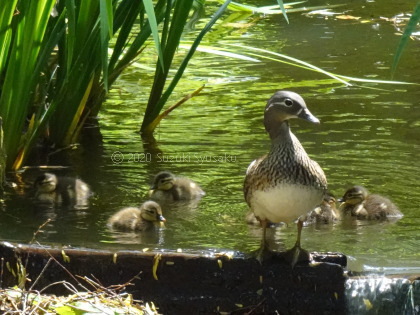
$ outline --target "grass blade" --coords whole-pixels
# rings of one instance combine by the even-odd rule
[[[15,10],[14,10],[16,6],[17,0],[11,1],[2,1],[0,4],[0,73],[3,73],[4,68],[8,57],[11,39],[12,32],[11,23]]]
[[[289,24],[289,20],[287,16],[285,7],[282,0],[277,0],[277,1],[282,12],[284,17],[288,24]]]
[[[160,61],[160,65],[164,72],[165,66],[163,60],[163,55],[159,37],[158,27],[152,0],[143,0],[144,7],[148,17],[148,20],[152,34],[155,43],[155,47]]]
[[[407,24],[396,51],[393,62],[391,70],[391,77],[392,79],[394,75],[398,64],[405,47],[407,44],[410,37],[412,33],[415,29],[417,25],[420,20],[420,2],[419,0],[408,23]]]
[[[113,19],[112,0],[100,0],[100,27],[101,31],[100,34],[100,46],[102,66],[103,79],[104,87],[105,91],[108,91],[109,86],[108,85],[108,48],[109,40],[113,33]]]

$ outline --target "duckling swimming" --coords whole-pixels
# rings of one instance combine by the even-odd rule
[[[374,194],[369,194],[368,190],[361,186],[354,186],[347,190],[343,197],[339,201],[343,203],[339,207],[343,214],[357,217],[357,219],[378,220],[390,218],[390,217],[399,218],[403,216],[397,206],[388,199],[382,196]]]
[[[120,210],[109,218],[108,225],[112,228],[129,231],[144,231],[149,230],[156,226],[162,226],[164,221],[166,221],[162,214],[162,210],[159,204],[153,201],[147,201],[141,205],[140,208],[134,207],[130,207],[124,208]]]
[[[39,203],[58,204],[65,205],[84,206],[88,206],[88,198],[92,195],[89,187],[86,183],[79,179],[70,177],[59,177],[51,173],[45,173],[37,177],[34,183],[35,193],[35,198]]]
[[[202,197],[205,193],[198,184],[187,178],[183,177],[175,177],[171,172],[164,171],[157,174],[154,179],[153,184],[149,192],[150,199],[167,202],[185,200],[191,200],[196,199]]]
[[[321,223],[328,224],[340,220],[340,214],[336,206],[336,199],[330,193],[326,193],[321,204],[309,212],[306,222],[309,223]]]

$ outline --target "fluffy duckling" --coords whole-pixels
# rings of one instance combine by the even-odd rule
[[[247,224],[252,225],[260,226],[261,223],[260,222],[256,217],[253,211],[251,210],[250,210],[246,213],[245,218],[245,220]],[[287,226],[287,224],[283,222],[279,223],[275,223],[269,222],[267,224],[267,228],[279,227],[283,226]]]
[[[147,201],[141,205],[140,208],[134,207],[130,207],[124,208],[120,210],[109,218],[108,225],[112,228],[129,231],[143,231],[151,229],[156,226],[164,226],[165,219],[162,214],[162,210],[159,204],[153,201]]]
[[[88,206],[88,198],[92,195],[89,186],[84,182],[82,180],[70,177],[59,177],[51,173],[45,173],[36,178],[34,184],[35,194],[35,198],[39,203],[58,204],[65,205],[84,206]]]
[[[340,214],[336,206],[336,199],[330,193],[326,193],[321,204],[317,207],[309,212],[307,219],[307,223],[321,223],[328,224],[340,220]]]
[[[403,216],[397,206],[388,199],[382,196],[374,194],[370,194],[363,186],[353,186],[352,188],[348,189],[344,195],[339,201],[342,202],[340,209],[344,215],[350,215],[356,217],[359,219],[375,220],[385,219],[392,217],[399,218]]]
[[[149,192],[150,199],[166,202],[185,200],[191,200],[196,199],[202,197],[205,193],[196,183],[189,179],[184,177],[175,177],[171,172],[164,171],[157,174],[154,179],[153,184]]]

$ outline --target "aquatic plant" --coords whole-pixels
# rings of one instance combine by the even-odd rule
[[[402,54],[407,43],[412,33],[413,33],[417,26],[420,20],[420,1],[418,1],[409,20],[409,21],[406,26],[403,34],[394,56],[394,59],[391,70],[391,78],[394,76],[396,69]]]
[[[145,116],[142,130],[151,132],[159,120],[156,120],[169,95],[175,87],[201,39],[223,12],[230,0],[226,1],[198,36],[165,91],[164,90],[169,69],[181,36],[195,8],[192,0],[159,0],[155,2],[151,0],[68,0],[64,1],[46,0],[34,0],[22,1],[15,0],[0,2],[0,116],[3,121],[4,140],[2,151],[6,157],[5,165],[9,169],[18,169],[26,159],[30,151],[40,138],[44,138],[47,145],[67,146],[75,141],[88,118],[96,116],[109,88],[123,71],[128,66],[143,52],[151,36],[154,41],[157,58],[155,78]]]

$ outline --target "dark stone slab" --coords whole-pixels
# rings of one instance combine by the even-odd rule
[[[19,261],[26,266],[28,276],[31,280],[27,287],[36,282],[34,289],[40,290],[55,282],[64,280],[73,284],[78,290],[83,291],[83,286],[91,289],[88,284],[76,276],[85,276],[98,281],[105,287],[114,284],[123,284],[129,281],[134,285],[126,287],[126,291],[133,294],[133,298],[155,303],[162,314],[211,314],[218,313],[243,314],[251,312],[253,314],[270,313],[291,314],[345,314],[345,276],[343,270],[345,263],[345,256],[335,253],[313,253],[314,261],[309,264],[298,264],[293,268],[282,260],[281,256],[275,256],[261,264],[255,258],[248,258],[240,254],[232,257],[222,254],[191,254],[164,252],[158,253],[131,251],[121,251],[117,252],[80,249],[64,249],[24,245],[14,245],[4,242],[0,246],[0,256],[2,260],[1,287],[16,286],[17,280],[12,271],[16,272],[16,263]],[[58,285],[48,288],[47,292],[62,295],[71,293],[63,286]],[[154,273],[154,259],[161,257]]]

